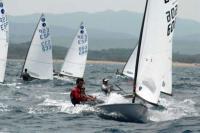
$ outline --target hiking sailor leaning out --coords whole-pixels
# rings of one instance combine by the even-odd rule
[[[87,101],[95,101],[96,99],[96,97],[88,95],[85,94],[85,89],[83,85],[84,85],[84,79],[82,78],[78,78],[76,81],[76,86],[71,90],[71,94],[70,95],[71,101],[74,106],[77,104],[83,103]]]

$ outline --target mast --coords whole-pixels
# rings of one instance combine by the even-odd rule
[[[28,48],[24,62],[21,73],[20,77],[21,77],[23,72],[26,61],[30,48],[35,34],[38,26],[42,17],[44,14],[42,13],[36,27],[32,36],[32,38],[30,42],[29,48]]]
[[[148,0],[146,0],[146,2],[144,14],[141,28],[139,42],[138,43],[138,47],[136,59],[135,70],[135,77],[134,75],[135,79],[134,77],[133,88],[133,96],[132,103],[135,103],[136,92],[135,94],[136,90],[136,88],[137,76],[138,72],[139,60],[141,46],[142,40],[143,31],[144,27],[145,19],[147,10]]]

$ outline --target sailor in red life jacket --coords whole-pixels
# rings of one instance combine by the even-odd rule
[[[84,82],[83,78],[78,78],[76,81],[76,87],[75,87],[71,90],[71,94],[70,95],[71,101],[74,106],[77,104],[78,104],[88,101],[95,101],[96,99],[97,98],[89,95],[87,95],[85,93],[85,88],[83,86]]]

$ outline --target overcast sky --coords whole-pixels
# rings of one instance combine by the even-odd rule
[[[22,15],[45,12],[46,13],[53,13],[58,14],[63,13],[76,12],[80,11],[87,12],[92,12],[90,13],[108,10],[116,10],[114,11],[125,10],[139,12],[143,12],[146,0],[4,0],[5,6],[6,4],[7,11],[9,15]],[[200,22],[200,0],[179,0],[179,17],[184,18],[192,19]]]

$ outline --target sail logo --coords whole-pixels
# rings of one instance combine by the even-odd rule
[[[177,13],[178,9],[178,5],[175,5],[174,7],[167,11],[166,12],[166,17],[168,25],[167,28],[167,36],[168,36],[174,31],[175,27]]]

